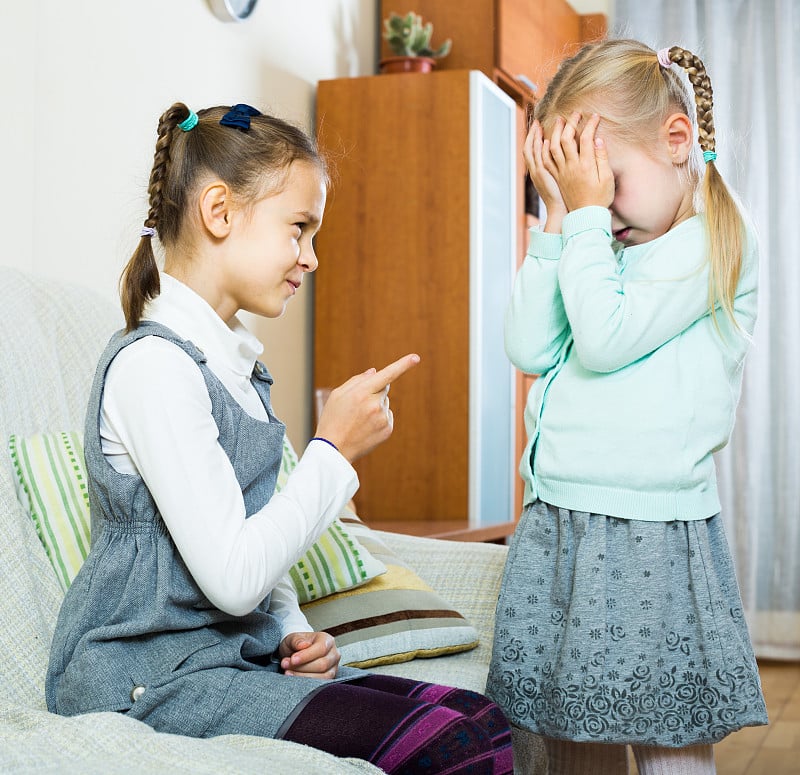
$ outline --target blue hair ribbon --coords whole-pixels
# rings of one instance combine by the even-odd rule
[[[223,117],[219,123],[224,126],[233,127],[245,131],[250,130],[251,117],[262,115],[260,111],[249,105],[240,103],[233,106]]]
[[[715,151],[707,150],[703,152],[703,158],[705,163],[717,160],[717,155]]]

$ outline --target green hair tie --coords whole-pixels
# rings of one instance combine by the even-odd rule
[[[199,120],[197,114],[190,110],[188,116],[182,121],[177,125],[182,131],[187,132],[194,128],[197,124]]]
[[[703,152],[703,158],[705,163],[708,163],[717,159],[717,154],[715,151],[707,150]]]

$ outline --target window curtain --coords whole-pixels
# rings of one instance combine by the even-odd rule
[[[759,314],[753,345],[745,366],[743,387],[736,425],[729,444],[717,457],[722,512],[738,575],[747,619],[757,655],[764,658],[800,659],[800,199],[800,161],[797,142],[800,108],[800,1],[789,0],[615,0],[612,35],[638,38],[656,49],[677,44],[698,54],[707,66],[714,95],[714,114],[719,168],[726,181],[737,191],[755,223],[761,246]]]

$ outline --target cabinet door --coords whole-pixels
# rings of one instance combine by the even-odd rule
[[[496,358],[502,355],[502,330],[485,334],[470,307],[482,291],[496,293],[488,279],[476,290],[476,261],[487,260],[486,246],[491,244],[498,278],[505,272],[502,307],[508,299],[515,241],[513,104],[483,76],[465,70],[421,75],[393,75],[324,81],[319,84],[317,114],[320,147],[333,162],[333,183],[324,222],[317,241],[320,264],[315,276],[314,383],[316,387],[334,386],[370,366],[379,367],[411,350],[420,353],[422,363],[393,385],[390,395],[396,426],[391,440],[355,463],[362,483],[355,502],[367,519],[387,521],[466,521],[480,510],[480,496],[470,492],[482,465],[471,448],[476,410],[476,374],[486,374],[476,359],[488,358],[496,382]],[[476,124],[477,105],[487,99],[510,116],[500,137],[491,125]],[[500,383],[488,397],[500,396],[506,417],[496,421],[509,442],[512,427],[511,390]],[[511,493],[511,473],[491,476],[491,481]],[[472,214],[481,203],[489,214],[480,230]],[[498,521],[511,519],[512,507],[494,504]],[[492,146],[492,155],[482,164],[480,147]],[[492,429],[483,435],[485,444],[496,435]],[[471,348],[480,333],[483,349]],[[484,87],[475,91],[476,76]]]

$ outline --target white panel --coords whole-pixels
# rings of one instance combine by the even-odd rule
[[[481,72],[473,71],[470,77],[470,266],[469,523],[471,528],[501,523],[514,518],[514,375],[503,346],[503,323],[516,266],[516,183],[515,176],[516,104]]]

